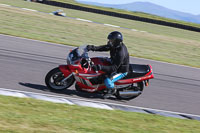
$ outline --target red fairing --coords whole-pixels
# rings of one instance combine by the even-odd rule
[[[106,66],[109,66],[110,65],[110,61],[109,63],[105,58],[95,57],[96,58],[91,58],[91,60],[95,63],[93,64],[98,64]]]
[[[71,73],[71,72],[68,65],[60,65],[59,68],[62,73],[63,73],[65,77],[69,76]]]

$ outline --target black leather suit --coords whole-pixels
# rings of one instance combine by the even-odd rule
[[[114,48],[107,44],[108,45],[96,46],[92,46],[92,51],[110,51],[111,66],[102,66],[101,70],[107,73],[108,74],[110,74],[114,72],[119,73],[123,73],[128,72],[129,68],[129,54],[126,46],[122,43],[121,43],[116,47],[114,47]]]

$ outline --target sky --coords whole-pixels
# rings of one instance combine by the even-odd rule
[[[183,12],[190,13],[196,15],[200,15],[200,0],[76,0],[78,1],[82,1],[95,2],[107,4],[125,4],[135,2],[150,2],[158,5],[163,6],[167,8]]]

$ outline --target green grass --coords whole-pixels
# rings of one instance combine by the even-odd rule
[[[168,117],[164,117],[156,115],[151,115],[139,113],[126,112],[117,110],[112,111],[108,110],[99,109],[82,107],[73,105],[62,104],[58,104],[42,101],[26,98],[20,98],[12,97],[0,96],[0,132],[3,133],[67,133],[129,133],[179,133],[196,133],[200,132],[200,122],[195,120],[187,120]]]
[[[70,4],[77,5],[79,6],[91,8],[98,9],[106,11],[109,11],[119,13],[131,15],[147,18],[152,19],[164,21],[169,22],[181,24],[197,27],[200,27],[200,24],[191,23],[183,21],[182,21],[171,19],[166,18],[158,16],[145,13],[139,12],[128,11],[120,9],[109,8],[103,7],[98,6],[90,5],[79,3],[73,0],[51,0],[54,1]]]
[[[137,32],[131,31],[131,30],[108,27],[103,25],[79,21],[72,19],[61,17],[35,12],[25,11],[21,9],[9,7],[5,7],[1,6],[0,11],[0,33],[29,38],[46,41],[70,45],[78,46],[84,44],[90,44],[99,45],[106,44],[107,36],[111,31],[118,30],[123,33],[124,37],[124,41],[128,48],[130,55],[145,58],[173,63],[180,64],[197,67],[200,67],[200,33],[195,32],[157,25],[124,19],[102,15],[91,13],[74,10],[67,9],[63,9],[67,14],[67,16],[91,20],[97,22],[106,23],[128,28],[135,29],[143,31],[147,31],[147,33]],[[7,4],[19,7],[24,7],[50,13],[60,8],[55,7],[31,2],[27,2],[20,0],[0,0],[0,3]]]

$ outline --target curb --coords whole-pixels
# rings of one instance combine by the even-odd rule
[[[55,103],[61,103],[65,104],[83,106],[109,110],[120,110],[130,112],[135,112],[142,113],[159,115],[169,117],[171,117],[183,119],[197,120],[200,121],[200,116],[198,115],[187,114],[183,113],[175,112],[160,110],[152,109],[148,108],[144,108],[140,107],[123,105],[112,103],[101,102],[95,101],[91,101],[84,99],[73,98],[60,96],[56,96],[45,94],[29,92],[14,90],[10,89],[0,88],[0,95],[8,96],[12,96],[22,98],[30,98],[47,101]]]

